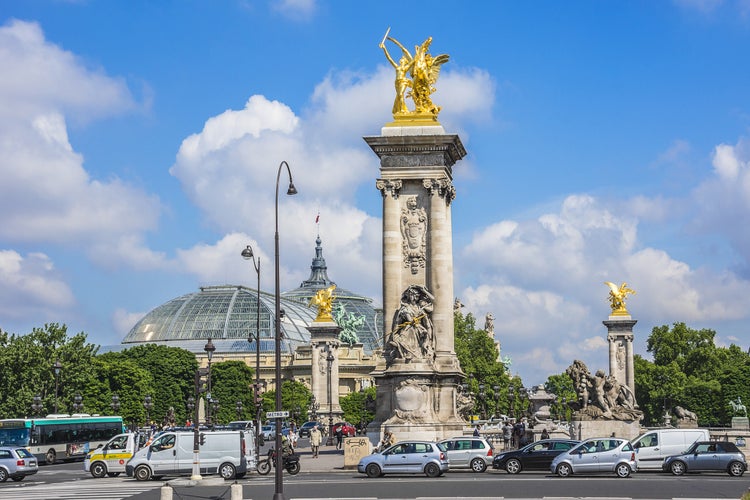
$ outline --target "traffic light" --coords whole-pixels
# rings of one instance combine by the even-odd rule
[[[205,442],[206,438],[205,433],[200,433],[199,437],[199,441],[200,445],[205,445]]]
[[[195,374],[195,387],[196,395],[206,392],[207,388],[206,387],[207,381],[208,369],[204,368],[199,368]]]

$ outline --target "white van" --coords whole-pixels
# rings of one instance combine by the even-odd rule
[[[194,436],[194,432],[172,432],[168,431],[161,434],[148,446],[136,452],[126,466],[127,477],[135,477],[139,482],[164,476],[192,475]],[[205,444],[199,445],[199,469],[201,475],[219,474],[224,479],[243,478],[247,471],[246,444],[245,433],[241,431],[201,431],[200,435]]]
[[[631,441],[636,453],[638,469],[661,469],[663,461],[667,456],[680,454],[684,451],[696,440],[707,441],[711,439],[708,429],[693,428],[695,429],[657,429],[649,431]]]
[[[124,433],[113,437],[105,444],[86,454],[84,461],[84,470],[96,478],[101,478],[107,475],[111,477],[115,477],[126,470],[126,464],[133,456],[138,446],[137,441],[137,435],[134,433]]]

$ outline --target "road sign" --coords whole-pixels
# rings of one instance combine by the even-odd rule
[[[272,412],[267,412],[266,414],[267,418],[273,419],[274,418],[284,418],[289,417],[289,411],[274,411]]]

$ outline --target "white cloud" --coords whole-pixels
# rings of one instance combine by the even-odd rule
[[[115,332],[119,338],[125,337],[136,323],[145,316],[148,312],[129,312],[121,308],[116,308],[112,316],[112,324]]]
[[[306,21],[311,20],[314,15],[317,8],[317,4],[316,0],[272,0],[271,5],[272,9],[278,12],[285,17],[295,21]]]
[[[488,311],[496,315],[495,332],[503,347],[503,353],[514,357],[514,367],[541,380],[578,358],[588,363],[602,363],[589,368],[608,368],[606,353],[606,329],[601,323],[609,314],[605,281],[627,281],[638,294],[629,298],[628,308],[648,331],[653,326],[682,321],[697,323],[732,321],[746,316],[746,297],[750,292],[750,282],[728,272],[717,273],[705,268],[694,269],[688,264],[672,257],[664,250],[646,247],[639,240],[636,218],[612,210],[595,197],[574,195],[564,199],[558,213],[543,214],[533,220],[499,221],[481,230],[459,254],[458,272],[481,277],[482,284],[456,292],[469,310],[481,319]],[[532,346],[551,344],[558,348],[529,352]],[[545,365],[537,364],[542,352],[553,360]],[[644,348],[646,335],[638,335]]]
[[[13,21],[0,28],[0,66],[5,70],[0,83],[0,138],[0,211],[4,214],[0,237],[11,242],[55,242],[86,249],[95,247],[97,241],[115,241],[124,236],[133,240],[146,231],[155,229],[161,207],[157,198],[116,178],[104,181],[91,178],[84,168],[82,156],[75,151],[68,139],[67,122],[69,118],[81,123],[135,109],[136,105],[123,82],[106,76],[100,69],[88,69],[75,56],[46,41],[38,24],[19,21]]]
[[[75,304],[75,299],[68,284],[61,277],[48,256],[40,253],[31,253],[24,256],[13,250],[0,250],[0,316],[7,320],[22,318],[33,316],[46,320],[61,312],[66,310]]]

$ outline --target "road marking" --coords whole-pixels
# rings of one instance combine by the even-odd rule
[[[121,480],[113,481],[102,480],[78,481],[73,482],[19,485],[13,488],[2,488],[2,500],[84,500],[88,499],[95,500],[123,500],[132,496],[161,487],[163,483],[159,481],[141,483],[133,480],[125,482]]]

